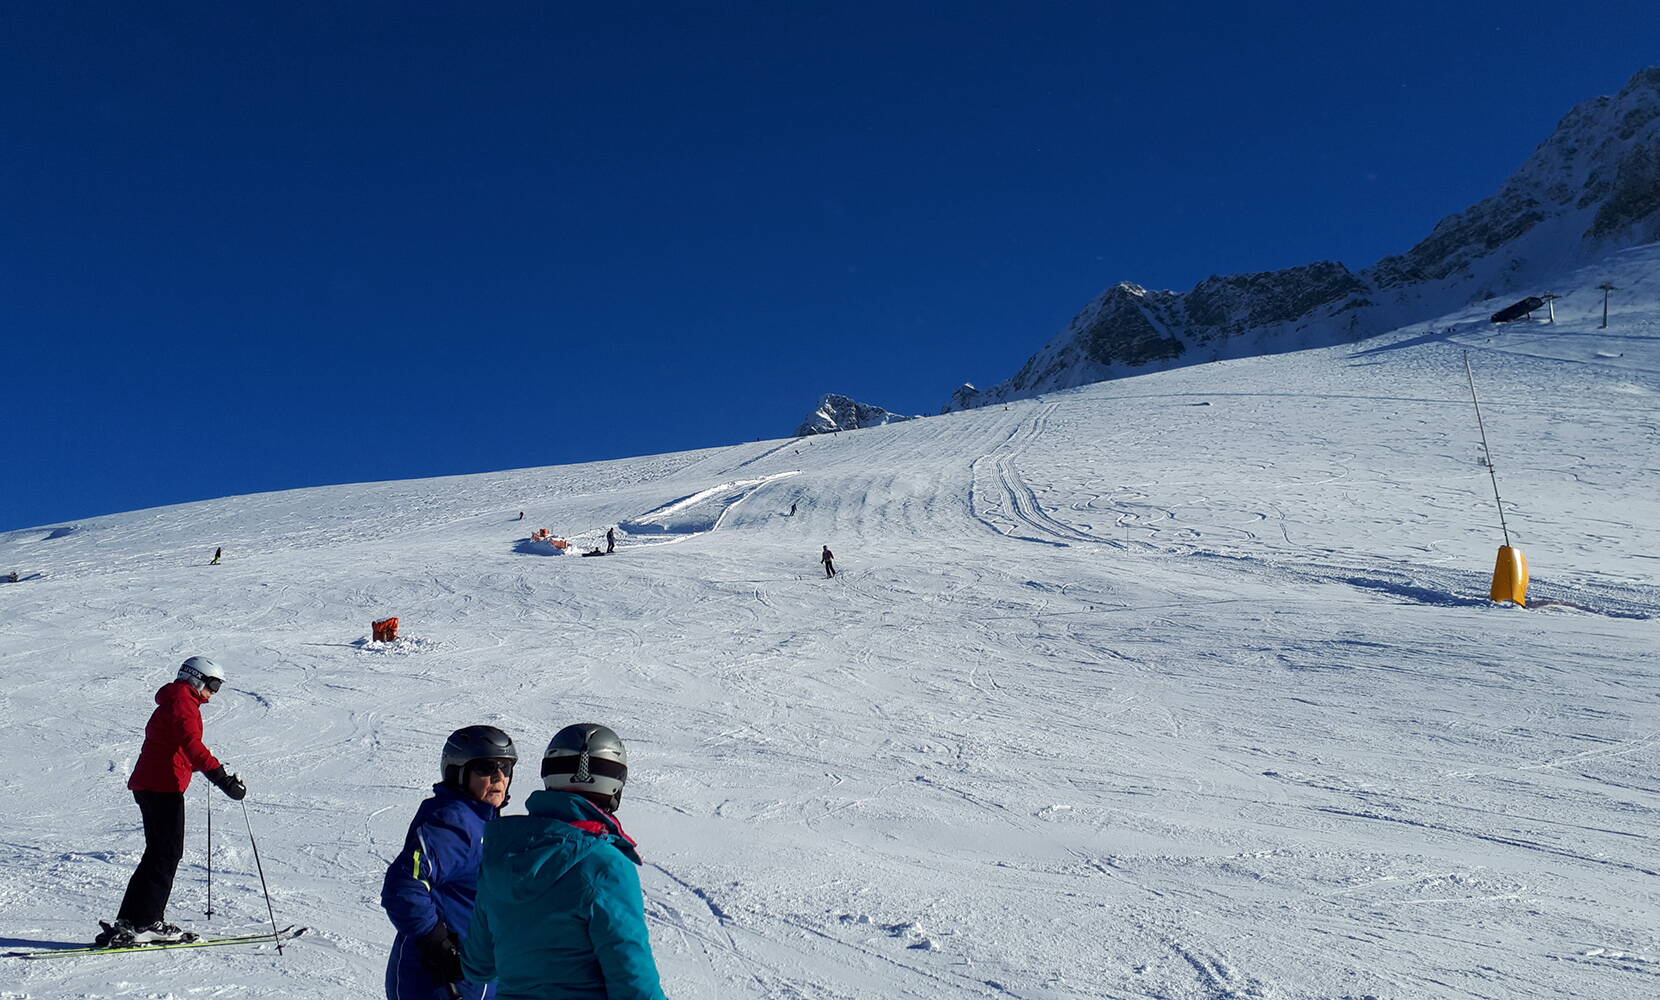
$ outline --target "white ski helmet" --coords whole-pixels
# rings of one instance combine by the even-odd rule
[[[444,746],[441,758],[441,775],[443,783],[458,789],[465,789],[464,774],[466,766],[476,760],[496,759],[508,762],[506,773],[510,780],[512,775],[512,764],[517,761],[518,756],[511,738],[499,728],[487,725],[475,725],[459,729],[450,735]]]
[[[565,727],[552,738],[543,756],[541,772],[546,789],[584,793],[610,800],[612,810],[618,806],[627,777],[627,753],[623,743],[611,728],[593,723],[583,723]]]
[[[192,656],[183,662],[175,679],[187,681],[193,689],[200,691],[205,688],[211,694],[219,691],[225,679],[224,671],[217,663],[203,656]]]

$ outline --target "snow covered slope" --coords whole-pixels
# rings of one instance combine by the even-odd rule
[[[1651,998],[1660,982],[1660,656],[1660,247],[1649,246],[1563,280],[1558,323],[1491,328],[1478,308],[1353,345],[1187,368],[863,432],[580,466],[235,497],[0,535],[0,565],[29,579],[1,586],[0,945],[85,941],[116,905],[142,845],[125,782],[155,690],[187,654],[208,653],[227,665],[231,686],[206,710],[208,743],[249,782],[247,809],[279,919],[314,928],[289,948],[0,964],[0,998],[376,997],[391,931],[377,907],[378,883],[454,727],[494,722],[533,757],[563,723],[592,719],[616,726],[635,758],[622,819],[642,843],[648,916],[669,996],[685,998],[1505,998]],[[241,810],[198,783],[172,917],[197,930],[256,930],[267,920]],[[1471,352],[1513,537],[1535,569],[1531,608],[1491,606],[1484,598],[1499,533],[1464,381],[1463,351]],[[618,554],[600,560],[522,554],[516,542],[544,525],[584,547],[618,523]],[[365,644],[370,619],[399,614],[408,640],[391,648]],[[205,919],[204,809],[212,802],[215,919]],[[1609,330],[1583,289],[1607,278],[1620,286]],[[815,562],[828,543],[844,572],[827,582]]]
[[[1600,259],[1610,252],[1660,239],[1660,67],[1639,71],[1615,97],[1596,97],[1575,107],[1495,195],[1443,220],[1416,247],[1355,273],[1334,260],[1263,273],[1211,276],[1184,294],[1121,282],[1101,294],[1007,381],[985,389],[962,385],[945,406],[947,411],[994,404],[1150,370],[1356,341],[1410,322],[1424,321],[1469,302],[1490,302],[1489,313],[1527,295],[1552,291],[1548,283],[1567,268]]]

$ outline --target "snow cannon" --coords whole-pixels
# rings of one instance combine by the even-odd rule
[[[1507,545],[1499,547],[1490,596],[1494,602],[1511,601],[1522,607],[1526,607],[1526,596],[1530,578],[1527,561],[1524,555],[1519,549]]]

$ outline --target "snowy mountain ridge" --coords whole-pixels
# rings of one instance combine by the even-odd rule
[[[1007,401],[1146,371],[1357,340],[1413,322],[1427,320],[1469,302],[1513,298],[1540,291],[1539,282],[1564,269],[1621,248],[1660,240],[1660,67],[1638,71],[1615,97],[1598,97],[1576,106],[1495,195],[1443,220],[1417,246],[1356,273],[1333,260],[1269,272],[1209,277],[1187,292],[1151,291],[1128,281],[1115,285],[1089,304],[1009,380],[983,390],[966,384],[955,390],[944,412]]]

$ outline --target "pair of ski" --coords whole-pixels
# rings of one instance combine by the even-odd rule
[[[5,953],[5,957],[31,960],[92,955],[121,954],[190,948],[200,948],[285,942],[303,935],[309,928],[292,925],[279,931],[242,935],[199,938],[189,940],[142,943],[120,946],[91,946],[29,951],[17,951]]]

